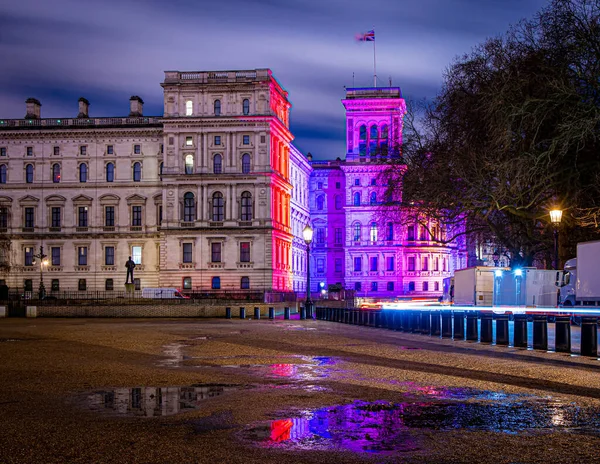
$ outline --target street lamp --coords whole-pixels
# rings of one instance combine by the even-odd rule
[[[38,254],[33,255],[33,258],[39,259],[40,263],[40,273],[39,296],[39,300],[43,299],[45,295],[45,287],[43,281],[43,267],[48,265],[47,255],[44,254],[44,250],[42,245],[40,245],[40,250]]]
[[[307,316],[308,317],[312,318],[313,313],[312,308],[312,302],[310,298],[310,245],[312,241],[313,237],[313,230],[308,223],[303,230],[303,237],[305,242],[307,246],[307,289],[305,305]]]
[[[550,219],[553,227],[554,243],[554,258],[553,269],[558,270],[559,263],[558,252],[558,236],[559,232],[558,230],[562,217],[563,211],[557,208],[550,210],[549,215],[550,213]]]

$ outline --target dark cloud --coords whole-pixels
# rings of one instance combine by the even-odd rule
[[[296,144],[303,151],[310,151],[318,158],[343,156],[345,152],[343,99],[345,86],[371,86],[373,81],[373,49],[371,43],[356,43],[354,35],[376,26],[378,85],[387,85],[391,76],[393,84],[401,87],[406,98],[432,98],[441,84],[443,71],[455,56],[465,53],[487,37],[497,35],[522,18],[531,15],[546,3],[541,0],[371,0],[169,0],[105,0],[101,2],[82,2],[78,0],[22,0],[0,4],[0,118],[23,118],[25,98],[33,95],[43,101],[43,117],[71,116],[76,112],[78,96],[84,96],[91,101],[91,115],[127,115],[129,96],[135,94],[145,98],[145,114],[159,114],[162,110],[162,90],[159,85],[166,69],[199,70],[271,68],[290,95],[293,106],[291,122]]]

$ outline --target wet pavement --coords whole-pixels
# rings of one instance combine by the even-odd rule
[[[230,462],[235,463],[428,462],[597,462],[600,445],[600,361],[570,355],[447,340],[419,335],[317,321],[281,320],[6,320],[0,322],[0,384],[3,431],[0,435],[0,463],[45,462]]]

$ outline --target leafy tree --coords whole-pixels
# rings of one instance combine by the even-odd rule
[[[402,208],[392,208],[403,221],[426,222],[425,218],[432,217],[446,225],[448,241],[462,234],[480,234],[491,237],[507,251],[513,265],[531,265],[535,259],[543,259],[552,248],[552,233],[547,211],[556,205],[565,211],[563,218],[565,228],[588,227],[593,235],[600,219],[600,159],[598,155],[600,110],[600,2],[587,0],[554,0],[532,19],[515,25],[503,36],[489,39],[455,61],[445,72],[443,87],[434,102],[424,105],[420,124],[415,124],[414,113],[405,117],[403,159],[386,172],[390,192],[402,190]]]

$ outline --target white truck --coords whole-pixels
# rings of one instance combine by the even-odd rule
[[[453,300],[455,305],[480,306],[492,306],[494,303],[494,291],[495,275],[496,271],[504,271],[510,268],[478,266],[455,271],[454,278],[454,296]]]
[[[189,299],[189,297],[182,294],[178,289],[174,288],[144,288],[142,291],[142,298],[163,299]]]
[[[581,305],[600,306],[600,271],[599,267],[600,259],[600,241],[591,241],[577,244],[577,257],[566,261],[564,271],[560,272],[556,283],[560,288],[560,305],[567,307]]]
[[[494,305],[517,306],[537,306],[556,307],[558,299],[557,289],[555,284],[557,271],[553,270],[543,270],[531,267],[525,267],[506,270],[495,273]]]

